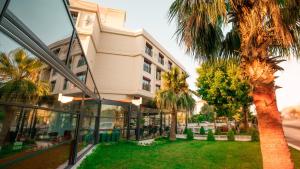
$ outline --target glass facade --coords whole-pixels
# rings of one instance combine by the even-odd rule
[[[99,142],[117,141],[121,139],[134,140],[147,139],[163,134],[166,128],[166,115],[154,109],[140,108],[128,103],[105,100],[101,100],[89,66],[88,57],[84,52],[74,25],[79,13],[69,13],[68,6],[65,0],[0,0],[0,66],[1,70],[0,77],[0,168],[28,168],[32,169],[39,168],[56,168],[66,162],[66,166],[72,165],[95,144]],[[150,91],[150,80],[144,79],[143,89]],[[148,53],[152,55],[152,51],[149,47]]]
[[[96,125],[99,114],[100,98],[87,62],[78,37],[73,25],[66,1],[62,0],[14,0],[6,1],[0,0],[0,10],[5,9],[1,12],[0,29],[0,66],[2,70],[0,76],[0,168],[37,168],[55,168],[67,161],[73,165],[77,160],[77,156],[83,153],[97,141],[97,135]]]

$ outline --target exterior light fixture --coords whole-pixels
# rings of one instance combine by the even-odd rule
[[[137,106],[140,106],[142,103],[142,97],[138,98],[140,99],[132,99],[131,103],[132,101],[132,105],[133,104]]]
[[[74,97],[63,96],[61,93],[59,93],[58,100],[59,101],[62,103],[68,103],[72,101],[73,101]]]

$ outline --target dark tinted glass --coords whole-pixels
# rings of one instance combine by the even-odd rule
[[[73,28],[63,0],[11,0],[8,9],[19,19],[53,51],[58,54],[61,60],[65,59],[68,51],[68,47],[73,30]]]

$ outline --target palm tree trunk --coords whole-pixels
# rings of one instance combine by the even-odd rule
[[[174,109],[173,112],[171,114],[171,122],[170,135],[170,139],[171,141],[175,141],[176,139],[176,127],[177,123],[176,118],[177,113]]]
[[[294,169],[294,166],[288,146],[284,136],[280,114],[277,107],[274,85],[271,85],[260,85],[255,87],[253,93],[253,97],[257,112],[258,118],[258,127],[260,135],[260,142],[261,150],[263,158],[263,169]]]
[[[244,114],[243,122],[245,131],[248,131],[249,127],[248,120],[248,116],[249,110],[248,106],[243,106],[243,110]]]
[[[2,129],[0,133],[0,146],[6,145],[5,144],[7,137],[8,134],[10,130],[10,127],[15,117],[15,113],[16,114],[13,110],[11,111],[10,112],[8,108],[6,111],[5,109],[5,114],[3,122]]]

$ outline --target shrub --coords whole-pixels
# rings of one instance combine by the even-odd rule
[[[193,140],[194,139],[194,135],[191,129],[187,129],[187,135],[186,133],[187,137],[186,136],[187,140]]]
[[[258,141],[259,141],[259,133],[257,129],[253,128],[252,130],[251,128],[251,141],[255,142]]]
[[[200,131],[200,135],[205,135],[205,130],[203,126],[201,126]]]
[[[216,128],[215,133],[215,135],[221,135],[221,129],[220,128]]]
[[[215,141],[215,137],[211,129],[208,130],[207,141]]]
[[[228,141],[235,141],[234,131],[232,130],[231,130],[227,133],[227,137]]]
[[[183,134],[187,134],[187,132],[188,128],[184,128]]]

